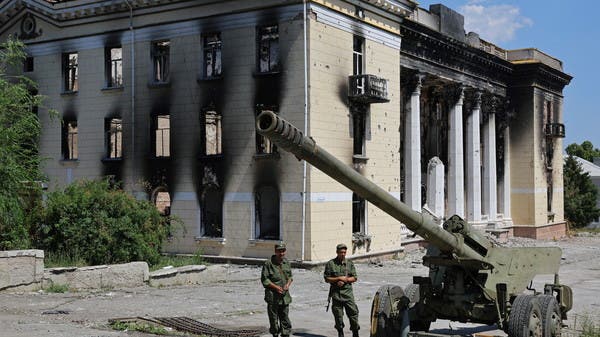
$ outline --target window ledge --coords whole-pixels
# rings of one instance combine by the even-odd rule
[[[217,244],[225,245],[226,241],[226,238],[218,237],[211,237],[201,236],[197,236],[196,238],[195,236],[195,241],[200,242],[214,243]]]
[[[257,160],[276,160],[280,159],[280,154],[277,152],[273,153],[258,153],[254,154],[254,159]]]
[[[170,161],[172,158],[172,156],[155,156],[153,155],[148,158],[152,160],[163,161]]]
[[[101,88],[101,91],[105,92],[118,91],[122,91],[124,90],[124,86],[115,86],[113,87],[105,87]]]
[[[64,91],[59,94],[62,96],[70,96],[77,95],[78,91]]]
[[[154,82],[152,81],[147,83],[148,88],[167,88],[171,87],[171,83],[170,81],[162,82]]]
[[[200,161],[219,161],[223,160],[225,156],[224,155],[222,152],[221,154],[209,155],[205,155],[203,154],[199,155],[197,159]]]
[[[223,79],[223,75],[222,74],[218,76],[212,76],[208,77],[204,76],[198,76],[197,81],[198,83],[205,82],[215,81],[219,81]]]
[[[283,241],[280,239],[249,239],[248,241],[251,247],[252,246],[271,246],[278,243],[280,243]]]
[[[107,163],[118,163],[123,161],[123,157],[113,158],[107,157],[105,157],[101,159],[102,162]]]
[[[281,74],[281,71],[277,70],[279,71],[275,71],[263,72],[256,71],[253,73],[253,77],[261,77],[276,76]]]
[[[59,161],[62,166],[73,167],[75,167],[79,165],[79,159],[62,159]]]

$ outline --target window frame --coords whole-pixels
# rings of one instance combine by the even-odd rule
[[[361,75],[365,73],[365,60],[364,56],[365,52],[365,38],[357,35],[353,35],[353,68],[352,75]]]
[[[115,46],[109,46],[105,48],[105,88],[121,88],[124,86],[123,65],[123,49],[121,45]],[[120,83],[116,83],[114,76],[113,78],[115,67],[115,62],[119,62],[120,73],[121,75]],[[120,59],[112,59],[112,49],[120,49],[121,53]]]
[[[151,77],[151,83],[158,84],[165,84],[170,82],[170,64],[171,42],[168,38],[163,40],[157,40],[151,42]],[[164,67],[158,67],[161,63]],[[162,43],[166,45],[162,45],[163,48],[160,48]],[[160,62],[162,59],[162,63]]]
[[[221,32],[211,32],[202,35],[202,66],[201,77],[204,79],[217,79],[222,77],[223,72],[223,58],[222,49],[223,41],[221,36]],[[211,70],[212,72],[209,76],[208,71],[208,62],[209,58],[207,56],[210,51],[211,58],[212,61],[211,66]],[[212,37],[216,37],[217,41],[208,41]],[[217,63],[219,65],[217,74],[215,71]]]
[[[78,150],[79,140],[78,133],[79,135],[78,124],[77,119],[68,117],[66,118],[63,117],[61,129],[61,144],[62,160],[67,161],[75,161],[79,160]],[[74,129],[74,132],[70,129]]]
[[[172,126],[170,113],[159,113],[154,115],[153,116],[153,127],[152,134],[153,144],[152,142],[153,150],[153,157],[159,159],[167,159],[172,157],[171,138],[171,132]],[[167,116],[168,124],[168,128],[164,129],[159,127],[159,120]],[[161,155],[159,155],[158,151],[158,143],[159,139],[158,134],[159,131],[161,131]],[[165,152],[165,139],[167,139],[167,148]],[[165,135],[164,130],[168,131],[166,138]]]
[[[223,155],[223,117],[216,108],[212,105],[211,105],[202,109],[200,124],[201,130],[200,134],[201,140],[201,157],[217,157]],[[211,113],[210,115],[214,115],[216,132],[215,137],[216,149],[217,147],[216,153],[208,153],[208,143],[207,122],[209,113]],[[213,114],[210,112],[215,112]]]
[[[121,117],[111,117],[105,119],[105,159],[110,160],[123,160],[123,121]],[[113,121],[115,121],[118,120],[119,122],[120,129],[113,130]],[[115,136],[115,144],[114,149],[112,141]],[[113,157],[113,149],[115,154]]]
[[[79,60],[79,56],[77,50],[72,52],[67,52],[62,54],[62,78],[63,92],[68,93],[74,93],[78,92],[79,86],[78,82],[79,76],[78,72]],[[71,56],[75,54],[75,64],[71,64]]]
[[[281,70],[281,52],[280,45],[279,24],[274,24],[258,26],[256,32],[256,46],[257,50],[256,55],[256,70],[258,74],[262,74],[279,73]],[[268,57],[267,65],[267,69],[262,69],[261,57],[264,53],[262,51],[263,46],[267,48],[268,52],[267,59]],[[266,31],[274,28],[276,36],[268,36],[275,34],[271,31]],[[272,62],[272,56],[276,55],[276,62]]]

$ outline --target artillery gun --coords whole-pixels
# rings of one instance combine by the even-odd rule
[[[510,248],[497,245],[456,215],[449,218],[440,227],[430,214],[415,211],[317,145],[313,139],[305,136],[295,127],[272,112],[266,111],[258,116],[256,122],[257,132],[268,138],[279,147],[308,162],[404,224],[431,244],[422,263],[430,269],[427,277],[413,277],[413,283],[404,288],[393,285],[382,286],[374,296],[371,312],[371,337],[405,336],[408,331],[428,331],[431,323],[437,319],[488,324],[496,324],[512,337],[534,336],[539,337],[560,336],[566,313],[572,308],[572,289],[559,283],[558,271],[562,252],[558,247],[528,247]],[[554,274],[554,283],[545,285],[540,293],[531,287],[534,276]],[[531,293],[524,293],[526,289]]]

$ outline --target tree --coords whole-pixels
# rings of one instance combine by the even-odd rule
[[[575,159],[573,155],[568,155],[564,164],[564,204],[565,216],[573,227],[584,227],[592,221],[600,216],[600,209],[596,206],[598,191],[587,172],[584,172],[579,162]]]
[[[41,127],[33,108],[41,105],[41,97],[33,94],[36,87],[35,83],[23,76],[9,74],[15,67],[21,67],[26,56],[23,43],[17,40],[10,38],[0,45],[0,175],[2,183],[0,185],[0,250],[25,248],[29,248],[29,235],[28,210],[31,205],[31,196],[36,195],[40,188],[39,182],[44,179],[40,169],[40,159],[38,153],[38,144]]]
[[[600,157],[600,150],[594,147],[592,143],[586,140],[580,145],[573,143],[566,147],[566,152],[570,155],[579,157],[588,161],[593,162],[593,157]]]

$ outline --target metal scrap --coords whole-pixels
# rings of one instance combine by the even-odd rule
[[[109,323],[134,321],[137,320],[144,321],[174,329],[180,331],[199,335],[219,337],[258,337],[266,331],[265,329],[252,329],[230,330],[226,330],[214,327],[188,317],[138,317],[109,319]]]

